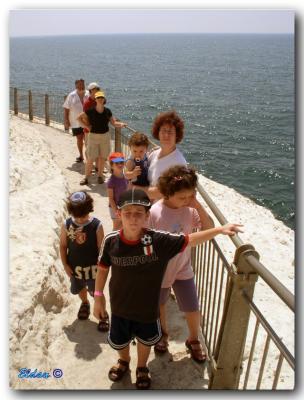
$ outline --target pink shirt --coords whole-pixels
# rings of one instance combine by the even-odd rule
[[[166,231],[172,233],[183,233],[188,234],[192,233],[194,229],[202,227],[198,213],[194,208],[186,207],[175,209],[170,208],[164,205],[163,200],[160,200],[151,207],[149,220],[148,222],[148,226],[153,229]],[[162,283],[162,288],[166,288],[171,287],[175,280],[186,280],[192,278],[194,275],[191,264],[191,248],[187,247],[184,252],[177,255],[169,261]]]

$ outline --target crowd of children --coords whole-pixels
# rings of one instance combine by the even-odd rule
[[[109,331],[108,340],[110,346],[118,352],[118,360],[116,365],[110,368],[108,376],[111,381],[120,381],[129,369],[130,357],[130,342],[137,338],[137,348],[136,388],[141,389],[148,389],[152,383],[147,363],[152,345],[156,353],[164,353],[168,351],[169,339],[165,308],[172,287],[180,310],[185,313],[189,333],[184,343],[194,361],[201,363],[206,360],[206,355],[199,339],[200,325],[200,313],[190,255],[190,248],[209,240],[219,234],[232,235],[240,231],[240,225],[232,224],[216,227],[206,211],[196,198],[197,176],[194,169],[185,165],[175,165],[165,170],[159,177],[156,188],[162,199],[153,202],[149,196],[149,186],[148,173],[149,163],[148,154],[149,140],[143,133],[135,132],[128,141],[130,153],[129,159],[121,152],[111,153],[108,158],[110,169],[110,176],[106,182],[110,216],[113,223],[113,231],[105,236],[101,222],[90,214],[93,210],[93,199],[85,190],[72,193],[67,200],[67,209],[70,216],[61,227],[60,252],[63,265],[71,283],[71,293],[80,297],[81,302],[78,314],[78,319],[88,319],[90,314],[90,305],[87,293],[94,297],[94,315],[98,320],[98,329],[103,332]],[[110,291],[111,319],[106,310],[106,302],[103,292],[111,268]]]

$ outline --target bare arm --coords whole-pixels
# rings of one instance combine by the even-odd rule
[[[104,238],[104,232],[102,224],[100,224],[98,228],[96,233],[97,239],[97,244],[99,251],[101,246],[101,245]]]
[[[149,186],[146,191],[147,194],[151,200],[158,200],[162,198],[163,197],[162,195],[156,186]]]
[[[77,118],[77,119],[80,124],[80,126],[90,129],[91,127],[89,119],[86,113],[84,112],[82,112]]]
[[[65,271],[70,278],[73,274],[73,271],[71,267],[69,265],[67,261],[67,233],[65,225],[63,224],[61,228],[60,239],[60,255],[62,263],[64,267]]]
[[[106,303],[105,296],[103,295],[101,296],[94,296],[94,312],[93,310],[94,316],[98,319],[107,317],[106,316]],[[98,291],[103,292],[107,279],[109,272],[109,268],[99,267],[98,266],[97,273],[95,283],[95,291]]]
[[[64,127],[67,131],[69,129],[70,125],[69,118],[69,114],[70,110],[66,108],[64,108]]]
[[[189,206],[195,208],[197,211],[200,219],[201,225],[201,230],[204,230],[209,229],[215,227],[214,222],[210,215],[209,215],[205,209],[197,199],[194,195],[194,197],[193,200]]]
[[[127,126],[127,124],[123,122],[117,121],[113,115],[110,120],[110,122],[113,126],[118,128],[122,128]]]
[[[206,230],[189,234],[189,239],[188,246],[194,247],[212,239],[219,234],[227,235],[232,236],[239,232],[244,232],[239,228],[243,226],[244,225],[236,224],[226,224],[226,225],[218,227],[213,228]]]
[[[114,190],[112,188],[108,188],[107,191],[108,196],[109,200],[109,203],[114,212],[118,211],[117,210],[117,206],[114,199]]]
[[[133,160],[129,159],[126,163],[125,167],[125,171],[124,171],[126,179],[130,180],[134,179],[141,174],[141,170],[140,166],[135,166],[135,164]]]

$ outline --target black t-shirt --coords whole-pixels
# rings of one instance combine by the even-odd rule
[[[94,217],[87,223],[83,225],[79,225],[75,223],[72,218],[68,218],[65,223],[67,231],[67,260],[69,265],[74,269],[79,266],[83,267],[97,265],[98,255],[99,251],[97,241],[97,236],[96,232],[100,224],[100,220]]]
[[[149,229],[144,232],[142,238],[136,242],[131,242],[125,239],[122,231],[112,232],[105,237],[100,252],[98,263],[105,267],[112,267],[112,273],[109,285],[111,308],[113,314],[130,320],[142,322],[153,322],[159,317],[159,300],[162,280],[169,260],[184,250],[188,242],[188,236],[182,235],[178,235]]]
[[[111,110],[105,107],[104,106],[104,111],[101,113],[98,112],[95,107],[85,111],[85,112],[88,117],[91,127],[91,132],[96,133],[100,133],[100,134],[108,132],[109,128],[109,122],[112,116],[112,114]]]

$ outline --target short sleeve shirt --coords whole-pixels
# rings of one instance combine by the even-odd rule
[[[69,120],[71,127],[72,128],[76,128],[80,127],[80,125],[77,119],[79,115],[83,112],[83,104],[87,99],[89,96],[87,92],[86,92],[82,102],[76,90],[74,90],[68,95],[63,105],[63,107],[69,110]]]
[[[112,114],[111,110],[105,107],[104,106],[104,111],[101,113],[96,110],[96,108],[91,108],[85,111],[88,117],[91,127],[91,132],[96,133],[103,134],[109,131],[109,122],[112,116]]]
[[[116,177],[115,175],[111,175],[107,182],[107,188],[112,189],[113,189],[114,199],[114,200],[117,205],[120,196],[123,192],[127,190],[128,185],[128,181],[124,176],[122,177]]]
[[[149,154],[148,159],[149,164],[148,171],[148,178],[151,186],[156,186],[159,176],[167,169],[173,166],[178,165],[188,165],[184,157],[180,151],[176,149],[171,153],[164,157],[159,158],[160,152],[161,152],[161,148],[153,151]]]
[[[154,229],[166,231],[173,233],[178,233],[191,234],[196,228],[200,229],[201,227],[200,217],[196,209],[189,207],[185,207],[174,209],[167,207],[163,202],[163,200],[160,200],[151,207],[148,223],[148,227]],[[190,247],[187,247],[184,252],[173,257],[169,262],[162,283],[162,288],[170,288],[176,280],[184,280],[191,279],[194,275],[191,263],[191,251]]]
[[[159,303],[161,284],[167,265],[170,259],[180,252],[184,251],[188,243],[188,236],[183,235],[176,235],[166,232],[162,232],[154,230],[145,230],[140,240],[135,242],[131,242],[124,238],[123,231],[118,231],[108,234],[105,238],[102,245],[99,258],[99,266],[107,268],[111,266],[112,273],[109,285],[111,306],[113,314],[130,320],[142,322],[153,322],[159,317]]]

